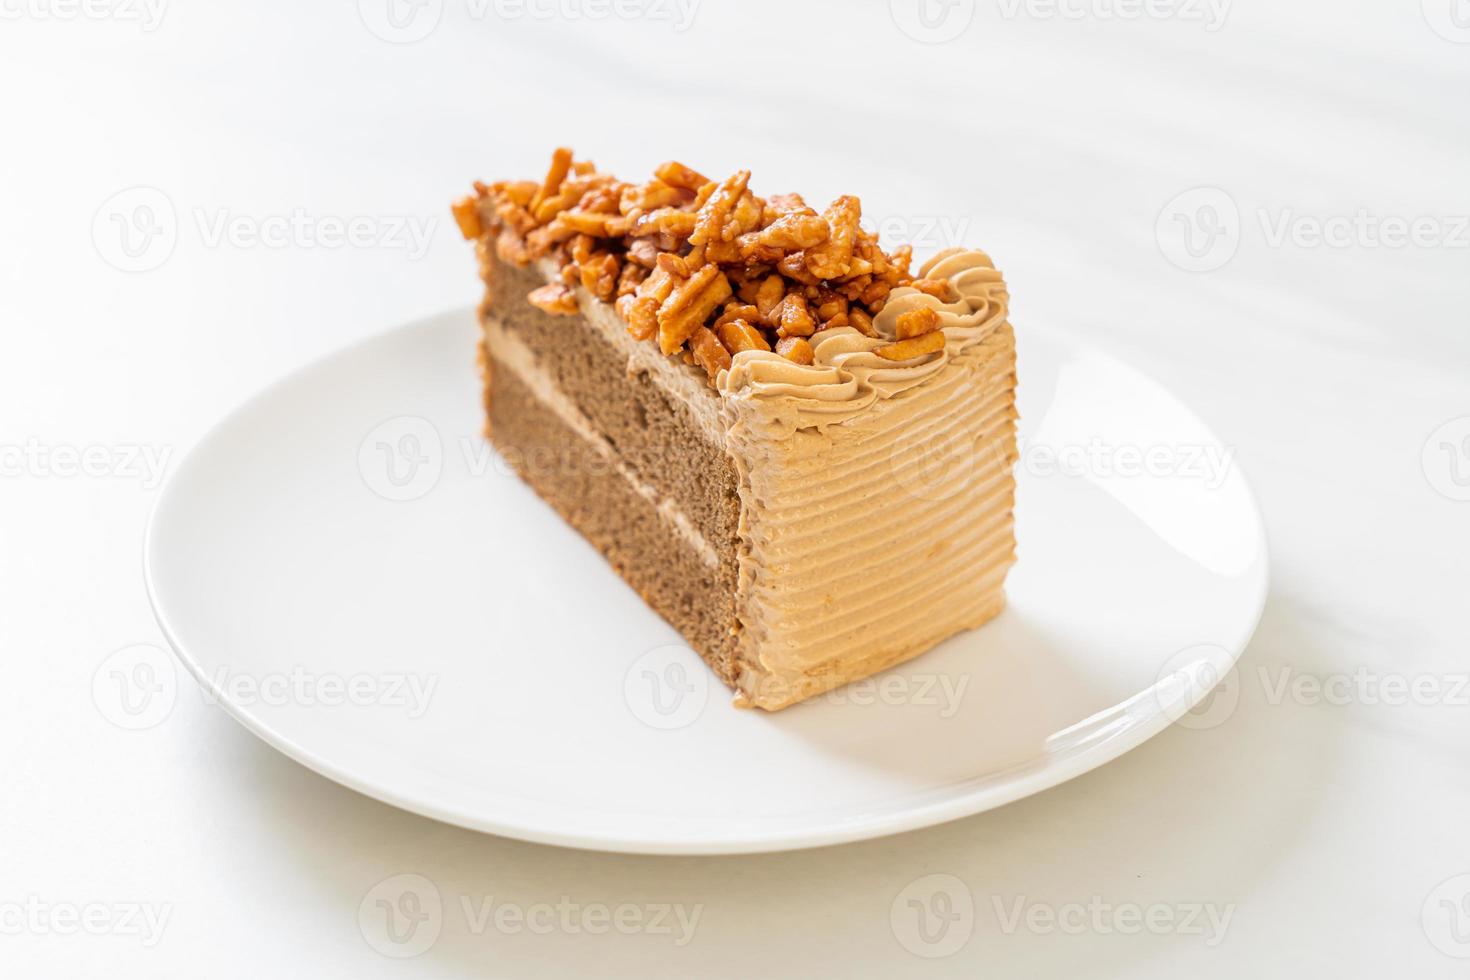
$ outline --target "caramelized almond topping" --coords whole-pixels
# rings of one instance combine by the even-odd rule
[[[710,180],[682,163],[670,161],[659,166],[655,172],[657,177],[665,183],[674,187],[697,191]]]
[[[909,285],[944,302],[952,302],[957,298],[953,284],[947,279],[926,279],[913,280]]]
[[[675,160],[659,165],[652,180],[639,184],[620,181],[558,147],[542,180],[476,183],[474,194],[456,201],[451,209],[461,232],[508,263],[520,266],[549,257],[562,267],[560,280],[532,291],[528,300],[548,313],[563,315],[577,312],[576,286],[614,307],[632,336],[643,341],[656,339],[665,355],[680,353],[714,377],[742,350],[773,350],[796,363],[812,364],[813,347],[805,338],[820,330],[851,328],[868,337],[878,337],[873,321],[895,287],[911,284],[945,302],[954,300],[948,280],[914,280],[909,271],[913,252],[907,245],[884,253],[875,234],[860,227],[861,203],[855,196],[840,196],[819,214],[797,193],[761,198],[750,190],[748,170],[716,181]],[[897,342],[878,349],[880,355],[897,361],[942,348],[944,339],[933,310],[923,308],[900,316]]]
[[[571,315],[578,312],[578,305],[574,294],[568,286],[560,282],[555,282],[532,290],[526,299],[533,305],[552,315]]]
[[[836,199],[823,215],[831,231],[830,236],[823,242],[807,251],[806,261],[809,271],[819,279],[840,279],[847,276],[850,269],[860,216],[860,200],[852,196],[843,196]]]
[[[659,317],[659,341],[661,350],[666,354],[676,353],[687,339],[709,319],[710,315],[731,296],[731,288],[726,277],[717,271],[708,283],[682,310],[666,317],[661,309]]]
[[[815,323],[808,309],[805,297],[798,293],[790,293],[783,302],[779,314],[779,333],[782,337],[795,336],[809,336],[815,332]]]
[[[477,240],[483,233],[479,212],[479,199],[474,196],[466,196],[454,202],[451,209],[463,237],[467,240]]]
[[[874,352],[879,356],[892,361],[900,361],[937,352],[943,349],[946,340],[942,331],[936,330],[929,333],[903,340],[877,348]]]
[[[811,365],[814,360],[814,352],[810,343],[803,337],[787,337],[778,341],[775,349],[777,353],[798,364]]]
[[[732,354],[747,350],[771,351],[771,346],[761,332],[743,319],[737,319],[720,325],[717,329],[718,338]]]
[[[732,361],[731,355],[712,331],[702,326],[694,331],[689,340],[689,346],[695,360],[706,372],[713,382],[720,370],[730,368]]]
[[[930,307],[924,306],[901,314],[896,318],[895,325],[896,337],[900,340],[921,336],[939,328],[940,319],[936,311]]]
[[[656,267],[673,276],[683,279],[687,279],[690,273],[687,264],[683,258],[670,252],[664,252],[657,255],[655,262]]]
[[[787,288],[786,283],[780,275],[773,273],[765,278],[760,284],[755,295],[754,304],[758,309],[760,316],[766,320],[767,325],[774,326],[774,322],[770,319],[773,313],[780,305],[785,296]]]
[[[560,147],[554,150],[551,164],[542,184],[533,197],[528,208],[533,214],[537,213],[545,202],[559,191],[564,180],[571,167],[573,156],[572,151],[566,147]]]
[[[531,260],[525,241],[510,228],[504,228],[496,238],[495,247],[496,254],[503,261],[521,267],[528,265]]]

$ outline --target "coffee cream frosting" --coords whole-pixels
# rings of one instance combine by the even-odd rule
[[[950,279],[959,297],[949,304],[912,288],[896,289],[875,323],[881,340],[844,327],[813,335],[814,364],[806,367],[767,352],[740,352],[721,378],[728,449],[737,464],[742,504],[739,596],[742,703],[775,709],[911,658],[961,629],[976,627],[998,613],[1003,603],[1002,585],[1015,556],[1011,514],[1015,452],[1014,346],[1003,279],[983,252],[950,249],[923,266],[922,277]],[[872,352],[892,340],[895,317],[922,304],[938,310],[946,341],[941,351],[905,362],[888,361]]]

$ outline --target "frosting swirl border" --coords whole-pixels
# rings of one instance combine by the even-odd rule
[[[731,367],[720,372],[715,384],[731,402],[780,400],[783,410],[778,412],[795,428],[819,427],[844,421],[881,399],[891,398],[936,376],[953,358],[978,343],[1007,320],[1009,296],[1004,280],[987,254],[979,249],[949,248],[936,254],[921,266],[919,278],[947,278],[955,288],[957,299],[948,303],[910,286],[897,287],[873,322],[878,337],[867,337],[851,326],[822,330],[809,337],[814,352],[813,365],[801,365],[771,351],[742,351],[733,356]],[[941,350],[904,361],[890,361],[876,354],[876,349],[896,340],[894,321],[901,314],[926,305],[936,310],[946,342]]]

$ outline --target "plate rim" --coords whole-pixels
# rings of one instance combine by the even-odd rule
[[[317,754],[253,716],[246,706],[237,705],[180,642],[159,594],[153,563],[159,517],[175,490],[177,479],[195,453],[241,416],[276,392],[326,364],[395,335],[423,330],[454,317],[472,321],[473,307],[459,306],[406,320],[315,356],[262,386],[213,421],[167,471],[152,503],[142,541],[142,572],[149,606],[171,652],[218,707],[264,743],[325,778],[376,801],[453,826],[512,839],[594,852],[689,856],[770,853],[839,845],[920,830],[987,812],[1066,783],[1129,753],[1175,723],[1163,710],[1122,733],[1060,761],[994,785],[985,783],[939,800],[843,822],[840,826],[712,837],[658,838],[614,832],[599,836],[537,827],[527,823],[498,819],[425,800],[412,799]],[[1262,510],[1247,473],[1236,464],[1254,522],[1260,576],[1251,600],[1256,612],[1238,638],[1219,646],[1230,654],[1221,674],[1235,668],[1261,622],[1269,592],[1271,563]],[[1026,328],[1074,350],[1096,351],[1138,372],[1193,415],[1217,444],[1224,445],[1218,434],[1172,388],[1130,362],[1057,327]],[[1141,695],[1152,693],[1164,682],[1163,678],[1096,714],[1104,714]],[[1195,689],[1183,704],[1187,710],[1199,704],[1214,688]]]

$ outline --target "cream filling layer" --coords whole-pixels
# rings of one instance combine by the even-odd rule
[[[675,534],[695,550],[704,564],[716,569],[721,562],[718,553],[687,516],[672,500],[639,478],[581,409],[572,401],[537,360],[533,351],[515,334],[505,329],[492,315],[486,322],[487,339],[492,357],[517,375],[534,397],[564,424],[590,445],[630,486],[638,495],[650,503]]]

